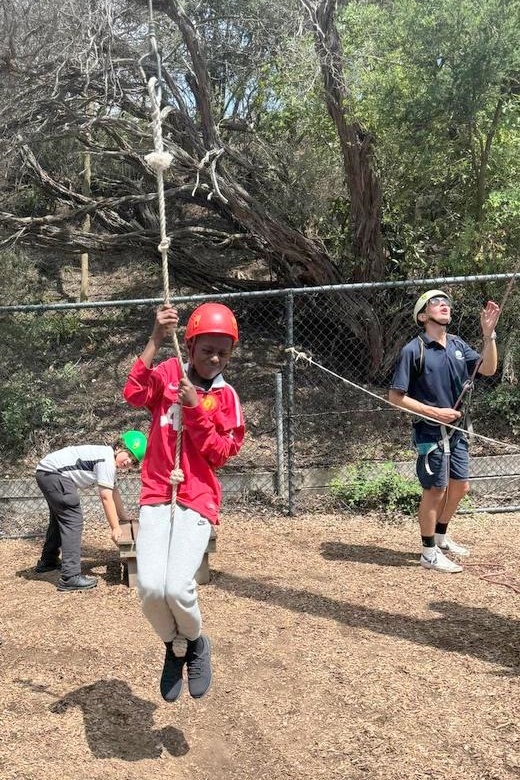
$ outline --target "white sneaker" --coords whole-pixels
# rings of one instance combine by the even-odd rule
[[[470,550],[460,545],[455,542],[446,534],[444,543],[441,545],[437,545],[440,550],[450,552],[456,555],[462,557],[466,557],[470,555]]]
[[[463,571],[463,567],[447,558],[436,546],[434,555],[431,559],[427,558],[423,555],[421,555],[420,564],[425,568],[448,573],[458,573]]]

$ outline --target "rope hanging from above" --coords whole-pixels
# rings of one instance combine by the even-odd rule
[[[164,149],[162,130],[162,121],[170,111],[170,106],[161,110],[162,93],[161,82],[161,63],[155,33],[155,25],[153,17],[153,2],[149,0],[149,34],[151,55],[155,58],[158,77],[147,78],[142,63],[148,54],[140,58],[139,65],[142,76],[147,88],[151,106],[151,123],[154,145],[154,151],[144,156],[144,160],[156,174],[157,192],[160,232],[160,242],[157,248],[161,256],[162,264],[163,297],[164,305],[170,305],[170,291],[168,254],[171,242],[166,229],[166,213],[164,189],[164,174],[170,166],[173,158],[171,154]],[[182,407],[179,403],[178,428],[177,432],[174,465],[174,470],[178,471],[180,467],[180,461],[182,441]],[[182,377],[186,376],[184,365],[176,330],[172,330],[172,337],[175,354],[178,360]],[[172,508],[172,518],[175,508],[177,483],[173,481]]]

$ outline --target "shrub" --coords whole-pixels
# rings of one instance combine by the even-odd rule
[[[23,455],[30,449],[35,431],[44,427],[54,422],[57,411],[57,406],[54,400],[40,393],[34,383],[34,378],[24,373],[16,376],[3,386],[0,392],[0,445],[6,455],[12,456]]]
[[[82,327],[81,316],[80,312],[47,312],[46,314],[30,318],[28,325],[28,330],[30,334],[32,343],[32,348],[46,352],[62,346],[70,344],[78,335],[81,331]]]
[[[484,397],[480,398],[478,404],[479,410],[504,420],[509,426],[514,436],[520,434],[520,386],[516,385],[512,385],[502,384],[487,393]]]
[[[337,500],[351,508],[368,510],[373,509],[381,509],[387,512],[400,512],[411,516],[417,512],[422,492],[421,488],[416,480],[409,479],[399,474],[393,463],[386,462],[382,464],[360,463],[349,466],[341,476],[332,480],[329,486],[332,494]]]

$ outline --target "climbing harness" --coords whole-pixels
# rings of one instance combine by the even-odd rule
[[[461,416],[450,430],[443,424],[436,423],[440,430],[440,439],[435,442],[413,442],[414,447],[418,454],[424,458],[424,464],[427,475],[433,476],[429,461],[429,455],[439,449],[448,457],[451,453],[451,440],[457,430],[470,434],[474,431],[469,413],[472,392],[475,378],[482,361],[481,359],[476,362],[472,375],[463,383],[461,391],[453,407],[457,411],[461,411]],[[413,364],[414,378],[418,378],[423,373],[425,361],[425,342],[423,337],[420,333],[417,337],[418,349],[418,354]]]

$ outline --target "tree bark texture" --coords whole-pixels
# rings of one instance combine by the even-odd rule
[[[339,137],[346,183],[350,198],[350,221],[354,254],[360,261],[359,271],[355,280],[366,281],[378,281],[384,278],[385,267],[381,229],[382,203],[380,179],[375,167],[374,154],[374,139],[356,119],[348,117],[348,97],[344,74],[344,61],[341,43],[335,20],[337,0],[324,0],[315,4],[309,0],[301,0],[310,15],[316,50],[322,74],[327,109]]]

